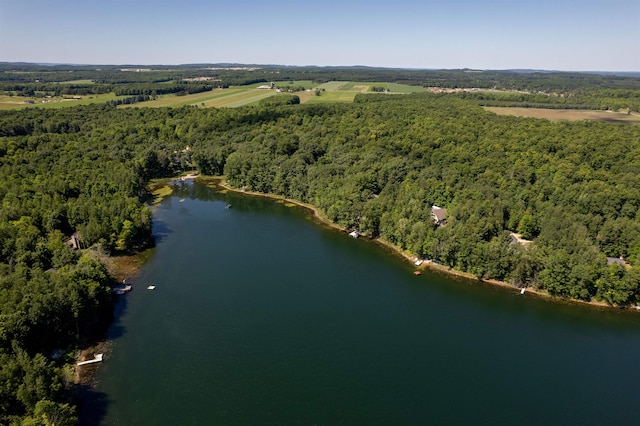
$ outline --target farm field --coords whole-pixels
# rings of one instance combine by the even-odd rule
[[[96,83],[92,80],[86,79],[80,79],[78,80],[74,80],[64,81],[58,82],[58,84],[65,85],[69,85],[73,84],[80,85],[92,85]]]
[[[173,94],[163,95],[154,100],[128,105],[121,105],[120,108],[139,107],[179,107],[188,105],[199,106],[207,108],[234,107],[257,104],[263,99],[277,95],[275,91],[256,88],[265,83],[259,83],[248,86],[238,86],[182,96],[177,96]],[[353,102],[356,94],[365,93],[371,93],[371,86],[384,87],[390,94],[401,94],[421,92],[427,91],[422,87],[395,83],[344,81],[334,81],[318,84],[310,80],[275,81],[276,87],[303,87],[305,91],[294,92],[300,99],[301,103],[316,103]],[[0,109],[19,109],[32,107],[47,108],[57,108],[106,102],[111,100],[122,99],[129,96],[118,97],[112,93],[108,94],[82,96],[79,100],[68,97],[41,98],[0,95]],[[69,80],[58,84],[92,84],[91,80]],[[315,95],[316,88],[321,90],[320,96]]]
[[[564,121],[587,120],[626,123],[633,123],[640,124],[640,115],[636,113],[629,114],[625,113],[599,110],[576,110],[513,107],[484,107],[485,110],[493,112],[499,115],[511,115],[520,117],[541,118],[553,121]]]
[[[238,86],[225,89],[216,89],[212,91],[183,96],[167,95],[161,96],[156,100],[131,105],[127,105],[122,107],[178,107],[188,105],[208,107],[237,107],[256,104],[263,99],[277,95],[274,91],[257,89],[260,84],[256,84],[249,86]],[[369,93],[370,87],[374,85],[385,87],[392,93],[412,93],[426,91],[421,87],[392,83],[352,82],[346,81],[333,81],[317,85],[309,80],[298,80],[294,81],[287,81],[275,82],[276,87],[305,87],[306,91],[293,93],[299,96],[301,103],[317,103],[352,102],[356,94],[363,93]],[[316,96],[314,92],[316,88],[323,90],[320,96]]]
[[[376,86],[385,88],[391,94],[405,94],[426,92],[426,89],[420,86],[413,86],[396,83],[373,82],[336,81],[332,81],[315,86],[314,85],[308,86],[311,91],[294,93],[299,96],[302,103],[320,103],[343,102],[352,102],[356,94],[363,93],[371,93],[371,87]],[[302,86],[307,87],[304,83],[313,83],[306,81],[294,81],[287,84],[294,86]],[[314,91],[317,88],[323,91],[320,96],[316,96]]]
[[[215,89],[208,92],[204,92],[182,96],[168,95],[164,95],[155,100],[145,102],[126,106],[124,107],[178,107],[188,105],[211,107],[236,107],[246,105],[273,95],[274,92],[267,90],[262,90],[251,87],[234,87],[226,89]]]
[[[428,91],[424,87],[395,83],[384,83],[387,87],[391,93],[411,94],[412,93],[422,93]],[[377,85],[381,85],[378,82]]]
[[[311,95],[303,99],[301,96],[301,103],[307,103],[311,104],[324,103],[347,102],[353,102],[356,95],[361,92],[351,91],[325,91],[321,92],[320,96],[316,96],[313,92],[309,93]]]
[[[44,99],[40,98],[0,95],[0,109],[17,109],[38,107],[39,108],[60,108],[97,103],[104,103],[108,101],[127,97],[125,96],[118,97],[112,93],[105,94],[84,96],[79,99],[75,99],[59,97],[48,98]],[[33,101],[33,103],[25,103],[29,101]]]
[[[290,80],[286,81],[276,81],[275,83],[276,87],[280,87],[283,88],[288,86],[291,87],[303,87],[308,90],[313,88],[317,86],[317,84],[310,80]]]

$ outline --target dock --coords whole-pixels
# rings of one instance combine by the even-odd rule
[[[103,358],[103,354],[101,353],[95,355],[94,359],[80,362],[77,363],[77,366],[80,366],[95,363],[102,362]]]

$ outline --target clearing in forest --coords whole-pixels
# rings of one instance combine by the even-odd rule
[[[0,95],[0,109],[19,109],[31,107],[46,108],[59,108],[98,103],[104,103],[111,100],[125,98],[126,96],[117,97],[114,93],[108,93],[104,94],[96,94],[74,97],[68,95],[62,96],[36,97],[11,96],[5,95]]]
[[[629,114],[620,112],[596,110],[582,110],[560,109],[528,108],[520,107],[484,107],[485,110],[501,115],[509,115],[521,117],[541,118],[553,121],[564,121],[587,120],[602,121],[620,123],[640,123],[640,114],[634,113]]]
[[[171,95],[166,95],[160,96],[155,100],[129,105],[129,107],[179,107],[188,105],[208,107],[237,107],[250,104],[274,95],[276,91],[259,89],[252,87],[233,87],[226,89],[215,89],[210,91],[181,96]]]
[[[303,101],[303,99],[301,96],[301,102],[308,103],[324,103],[347,102],[353,102],[356,95],[361,92],[353,91],[325,91],[321,92],[319,96],[313,95]]]

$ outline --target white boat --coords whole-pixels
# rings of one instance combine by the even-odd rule
[[[146,288],[149,290],[154,290],[156,288],[155,285],[150,285]]]
[[[527,289],[523,288],[520,290],[520,294],[523,295],[524,295],[526,290]]]

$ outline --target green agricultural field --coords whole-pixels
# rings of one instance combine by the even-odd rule
[[[330,82],[333,83],[338,83],[342,84],[340,85],[338,90],[343,91],[356,91],[361,92],[363,88],[367,88],[368,91],[368,86],[372,83],[364,82],[357,82],[349,81],[347,82]],[[326,83],[329,84],[331,83]]]
[[[136,104],[123,106],[124,107],[134,107],[138,106],[153,107],[178,107],[188,105],[201,105],[202,103],[206,104],[220,98],[231,97],[239,93],[245,92],[248,89],[240,88],[232,88],[228,89],[215,89],[211,91],[181,96],[176,96],[175,94],[161,95],[155,100],[145,102]]]
[[[92,85],[96,83],[92,80],[86,79],[81,79],[79,80],[73,80],[57,82],[57,84],[66,85]]]
[[[124,107],[179,107],[188,105],[208,107],[237,107],[250,104],[274,95],[274,91],[270,90],[255,89],[256,85],[252,86],[234,87],[226,89],[215,89],[211,91],[182,96],[170,95],[164,95],[155,100],[146,102],[123,106]]]
[[[238,86],[225,89],[215,89],[211,91],[182,96],[178,96],[174,94],[162,95],[155,100],[120,106],[121,108],[134,107],[179,107],[189,105],[207,107],[238,107],[248,105],[257,105],[261,100],[276,94],[274,90],[256,89],[265,83],[258,83],[248,86]],[[290,81],[277,82],[275,86],[286,86],[305,87],[305,91],[295,93],[303,103],[353,102],[356,94],[369,93],[372,86],[382,86],[389,90],[389,93],[412,93],[426,91],[421,87],[392,83],[359,82],[349,81],[333,81],[318,85],[309,80]],[[47,98],[30,98],[15,96],[0,95],[0,109],[16,109],[32,107],[55,108],[106,102],[110,100],[121,99],[129,96],[117,97],[113,94],[83,96],[79,99],[73,99],[69,97]],[[62,84],[91,84],[90,80],[77,80],[59,83]],[[320,97],[315,95],[315,89],[322,90]]]
[[[325,91],[338,91],[343,90],[344,87],[349,84],[349,82],[341,81],[332,81],[330,82],[324,83],[318,86],[317,87],[321,89],[325,89]]]
[[[311,89],[317,86],[317,84],[310,80],[290,80],[288,81],[276,81],[275,83],[276,87],[284,87],[288,86],[293,87],[302,87],[307,90]]]
[[[426,88],[419,86],[415,86],[403,84],[395,83],[385,83],[387,87],[391,93],[407,94],[416,93],[421,93],[426,92]]]
[[[270,90],[264,90],[254,89],[246,92],[239,93],[235,96],[230,97],[213,101],[208,104],[204,103],[206,107],[238,107],[251,104],[274,95],[274,91]]]
[[[353,102],[356,95],[361,92],[351,91],[325,91],[319,96],[312,95],[307,100],[306,98],[305,103],[313,104],[318,103],[324,103],[347,102]]]
[[[59,108],[70,107],[78,105],[86,105],[96,103],[104,103],[111,100],[120,99],[127,97],[118,97],[112,93],[104,94],[83,96],[78,99],[67,97],[37,98],[16,96],[0,95],[0,109],[17,109],[38,107],[39,108]]]

